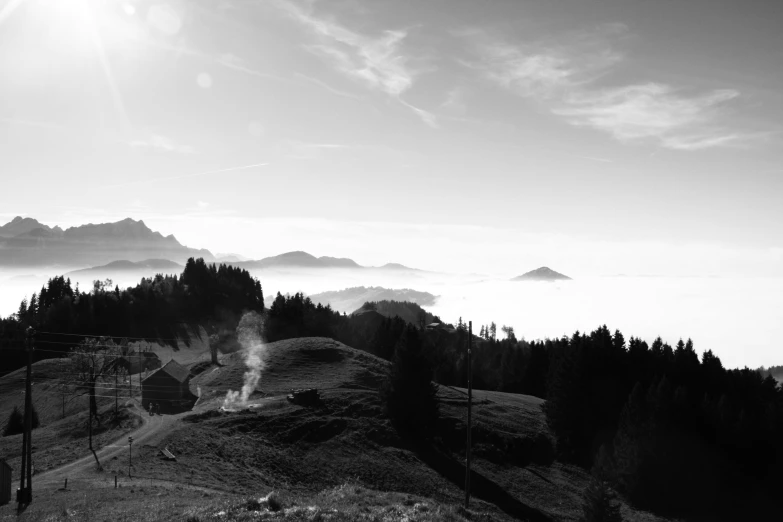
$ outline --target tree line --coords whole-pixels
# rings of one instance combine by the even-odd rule
[[[244,311],[264,312],[262,284],[245,270],[222,264],[206,264],[203,259],[189,258],[181,275],[159,275],[142,279],[136,286],[123,289],[112,285],[110,281],[96,281],[91,289],[84,291],[72,286],[70,279],[59,276],[53,278],[28,300],[22,301],[17,312],[9,317],[0,319],[0,374],[10,371],[25,365],[26,355],[23,351],[26,327],[30,326],[41,332],[56,332],[52,334],[39,333],[36,337],[38,351],[34,355],[36,360],[54,357],[58,352],[67,353],[70,347],[89,336],[121,338],[132,337],[173,344],[177,338],[189,343],[189,333],[201,325],[210,332],[225,324],[233,329]]]

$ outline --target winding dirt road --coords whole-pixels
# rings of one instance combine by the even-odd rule
[[[107,462],[116,456],[128,454],[128,436],[134,437],[133,444],[144,444],[174,425],[184,414],[172,415],[156,415],[152,416],[134,404],[130,412],[140,417],[143,423],[141,427],[96,451],[99,460],[102,464]],[[63,466],[42,473],[33,475],[34,482],[42,486],[58,483],[62,483],[65,478],[73,478],[96,469],[95,457],[91,454]]]

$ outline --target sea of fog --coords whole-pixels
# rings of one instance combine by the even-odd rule
[[[513,282],[503,279],[478,275],[450,275],[415,272],[394,273],[373,270],[357,271],[334,270],[304,271],[265,270],[254,274],[262,283],[265,294],[304,292],[310,294],[356,286],[382,286],[388,288],[410,288],[439,296],[435,305],[426,308],[447,322],[456,323],[460,317],[465,321],[472,320],[476,334],[483,324],[509,325],[514,327],[517,337],[532,340],[570,335],[576,330],[588,332],[605,323],[612,331],[619,329],[627,338],[634,335],[650,342],[659,335],[673,346],[680,338],[692,338],[698,353],[709,349],[718,355],[727,367],[757,367],[783,364],[783,278],[586,277],[557,282]],[[39,289],[47,277],[43,275],[1,273],[0,278],[0,315],[7,316],[16,310],[21,299]],[[136,284],[142,275],[127,274],[113,279],[121,288]],[[79,286],[84,290],[92,287],[89,276]]]

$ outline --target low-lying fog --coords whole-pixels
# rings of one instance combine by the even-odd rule
[[[447,322],[456,323],[459,317],[472,321],[477,334],[481,326],[492,322],[513,326],[518,338],[534,339],[570,335],[576,330],[589,331],[602,324],[621,330],[625,337],[638,336],[650,342],[658,335],[674,346],[679,338],[692,338],[698,353],[711,348],[728,367],[783,365],[780,341],[783,337],[783,278],[575,277],[573,281],[545,282],[513,282],[501,278],[477,275],[451,275],[422,272],[394,272],[368,269],[358,270],[265,270],[252,273],[261,281],[266,296],[301,291],[308,294],[357,286],[378,286],[426,291],[439,296],[435,305],[426,308]],[[39,290],[50,274],[28,275],[4,272],[0,276],[0,315],[7,316],[16,310],[21,299]],[[136,284],[144,274],[125,274],[111,278],[122,288]],[[74,284],[78,281],[82,290],[90,289],[95,275],[71,277]],[[112,274],[100,274],[102,279]]]

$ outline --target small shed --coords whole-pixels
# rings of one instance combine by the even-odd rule
[[[5,460],[0,459],[0,505],[8,504],[11,500],[12,486],[12,469]]]
[[[172,412],[190,408],[197,398],[189,391],[189,384],[191,376],[190,371],[173,359],[142,380],[142,405],[146,410],[151,403],[157,403],[161,411]]]

